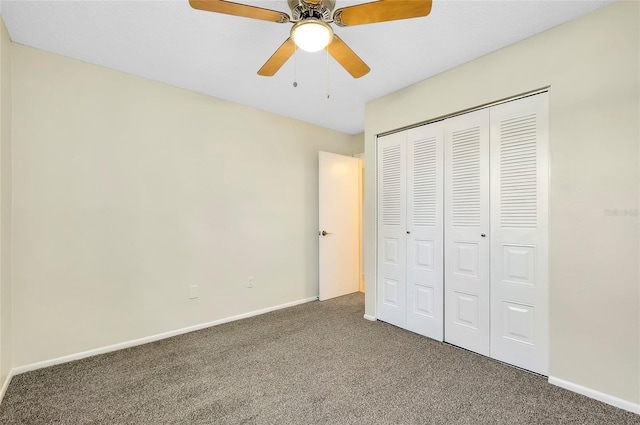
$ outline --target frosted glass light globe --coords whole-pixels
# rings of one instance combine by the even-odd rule
[[[298,48],[310,52],[315,52],[323,49],[333,40],[333,31],[327,23],[313,18],[310,18],[295,24],[291,30],[291,37]]]

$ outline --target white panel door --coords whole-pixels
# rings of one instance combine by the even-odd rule
[[[359,291],[359,176],[360,170],[359,159],[327,152],[319,152],[319,299],[324,300]]]
[[[437,340],[443,341],[443,305],[444,301],[443,288],[443,175],[444,162],[442,122],[415,128],[407,131],[407,268],[406,329]]]
[[[547,94],[545,93],[492,107],[490,111],[491,127],[491,253],[491,357],[544,375],[548,375],[548,258],[547,243],[548,226],[547,222],[548,206],[547,200],[548,176],[548,137]]]
[[[377,188],[378,192],[377,206],[378,222],[377,234],[378,250],[377,257],[378,261],[377,290],[377,319],[405,328],[406,324],[406,191],[406,132],[401,132],[378,138],[377,162],[378,172]]]
[[[489,356],[489,150],[489,109],[484,109],[448,119],[444,122],[445,130],[445,316],[445,340],[453,344]]]

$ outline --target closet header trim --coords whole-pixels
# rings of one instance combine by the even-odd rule
[[[457,116],[498,105],[543,93],[548,92],[551,86],[545,86],[545,87],[537,89],[488,103],[476,106],[448,114],[424,121],[416,123],[392,130],[377,134],[377,137],[381,137],[397,133],[429,124]]]

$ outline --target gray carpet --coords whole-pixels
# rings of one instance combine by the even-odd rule
[[[397,424],[640,424],[640,417],[548,384],[546,379],[379,322],[374,323],[363,320],[363,294],[355,294],[323,302],[315,302],[141,346],[19,375],[13,378],[0,410],[0,424]]]

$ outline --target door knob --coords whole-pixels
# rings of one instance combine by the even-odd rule
[[[486,237],[486,235],[487,234],[483,233],[482,232],[481,237]]]
[[[332,234],[333,233],[327,232],[323,230],[320,234],[323,236],[324,236]]]

